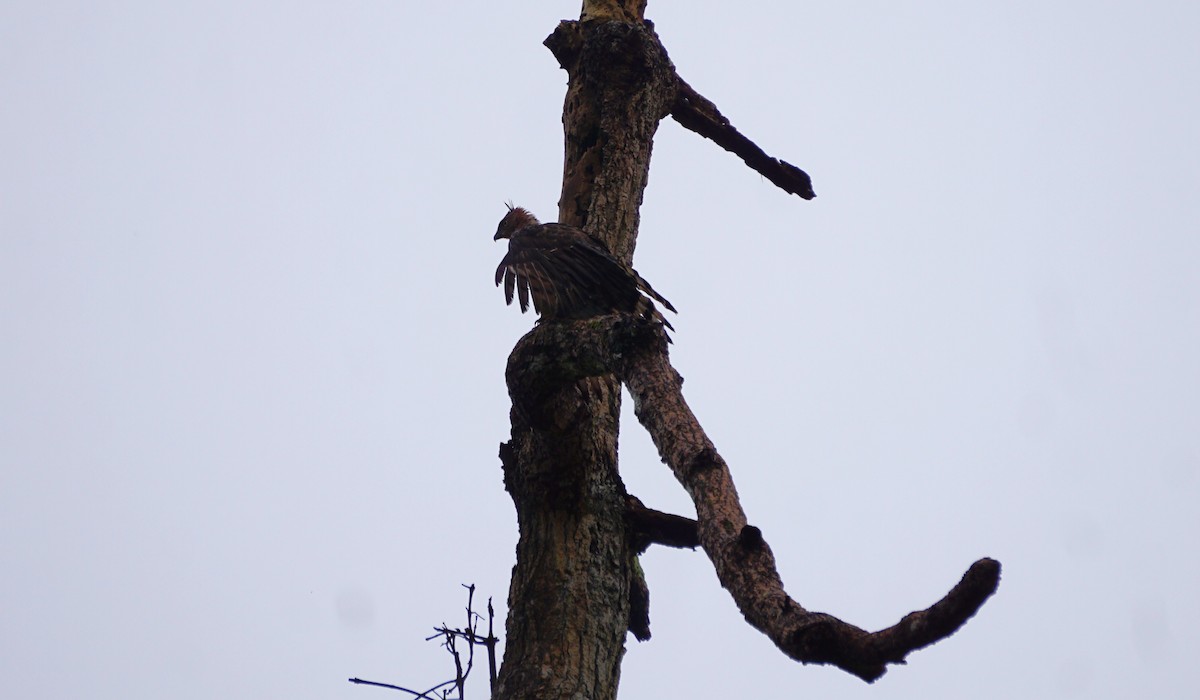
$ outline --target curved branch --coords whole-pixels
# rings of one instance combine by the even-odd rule
[[[629,389],[639,421],[647,429],[660,454],[692,498],[696,508],[700,542],[713,563],[720,580],[750,624],[767,635],[788,656],[803,663],[831,664],[871,683],[885,674],[887,664],[903,663],[909,653],[947,637],[963,625],[995,591],[999,583],[1000,563],[987,557],[976,562],[950,592],[930,608],[907,615],[897,625],[871,634],[828,614],[808,611],[786,594],[771,551],[758,528],[748,524],[728,468],[681,395],[682,378],[670,364],[661,332],[645,321],[609,317],[606,336],[594,340],[615,360],[614,370]],[[597,323],[588,330],[601,330]]]

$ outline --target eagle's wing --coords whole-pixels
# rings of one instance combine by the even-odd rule
[[[561,295],[558,289],[553,259],[544,251],[534,247],[510,245],[510,249],[498,267],[496,273],[496,284],[504,283],[506,303],[512,304],[515,292],[522,312],[528,311],[531,300],[537,313],[544,315],[553,315],[558,308]]]
[[[579,318],[616,311],[638,312],[662,322],[667,328],[672,327],[642,294],[660,302],[672,312],[675,308],[634,271],[617,260],[602,243],[580,229],[560,224],[550,223],[517,231],[509,240],[509,249],[496,271],[495,280],[497,285],[504,283],[507,303],[511,304],[515,293],[524,312],[531,302],[542,318],[563,317]]]
[[[542,227],[548,229],[559,228],[568,229],[582,235],[579,244],[590,252],[589,260],[598,268],[597,272],[604,276],[609,288],[627,290],[629,284],[660,303],[670,311],[677,313],[675,307],[664,297],[651,287],[651,285],[634,270],[625,266],[598,240],[586,233],[560,224],[550,223]]]
[[[636,291],[636,283],[619,263],[588,235],[577,229],[559,225],[544,225],[531,230],[519,232],[510,239],[508,251],[498,267],[495,276],[496,284],[504,283],[507,302],[511,304],[515,290],[523,312],[527,310],[530,300],[538,313],[544,316],[575,315],[593,311],[597,313],[626,306],[619,302],[620,297]]]

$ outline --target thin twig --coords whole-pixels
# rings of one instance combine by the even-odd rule
[[[487,638],[484,642],[488,652],[489,671],[489,675],[491,694],[494,696],[496,692],[497,676],[497,669],[495,648],[498,640],[494,635],[493,630],[494,611],[491,597],[489,597],[487,609],[488,611],[488,631]]]
[[[349,682],[357,684],[369,685],[402,691],[412,694],[415,698],[425,698],[428,700],[435,700],[428,695],[435,690],[454,683],[454,680],[447,681],[439,684],[423,692],[418,692],[401,686],[390,684],[377,682],[356,678],[349,678]]]

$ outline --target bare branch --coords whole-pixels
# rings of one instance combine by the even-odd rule
[[[700,546],[696,520],[647,508],[640,500],[633,496],[627,496],[627,513],[634,530],[635,548],[640,554],[652,543],[677,548],[695,548]]]
[[[671,116],[683,126],[713,141],[726,150],[738,155],[746,164],[786,192],[811,200],[816,196],[809,175],[799,168],[787,162],[770,156],[752,141],[737,130],[712,102],[698,93],[681,78],[677,78],[678,88],[676,100],[671,111]]]
[[[495,647],[499,640],[493,634],[493,623],[494,613],[490,597],[488,603],[488,637],[481,637],[477,631],[482,616],[474,612],[473,605],[474,584],[462,584],[468,591],[468,602],[466,607],[467,627],[460,629],[453,629],[444,624],[440,627],[434,627],[435,633],[424,640],[429,641],[441,638],[443,647],[450,653],[454,660],[456,671],[455,678],[438,684],[423,692],[415,691],[401,686],[355,678],[348,679],[350,683],[369,685],[403,691],[411,694],[417,698],[434,699],[428,694],[452,684],[458,692],[456,700],[462,700],[465,696],[465,683],[473,667],[474,646],[478,644],[486,647],[488,651],[492,690],[494,695],[496,677],[495,658]],[[467,664],[464,669],[456,643],[457,638],[462,638],[468,643],[469,651]],[[444,700],[451,691],[445,690],[441,693]]]

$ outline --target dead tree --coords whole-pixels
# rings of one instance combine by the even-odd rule
[[[615,698],[626,631],[648,636],[644,584],[635,556],[650,543],[702,547],[745,619],[797,662],[833,665],[870,682],[883,675],[888,664],[903,662],[908,653],[946,637],[965,623],[997,588],[1000,566],[992,559],[977,560],[948,594],[927,610],[911,613],[889,628],[872,634],[827,614],[809,611],[785,593],[771,550],[759,529],[747,523],[727,466],[685,402],[660,328],[626,313],[588,319],[543,321],[519,341],[508,359],[506,378],[511,400],[511,438],[500,447],[505,483],[517,510],[520,536],[510,592],[505,651],[496,698]],[[732,152],[775,185],[808,200],[814,196],[809,177],[799,168],[770,156],[734,128],[718,109],[679,77],[639,0],[585,0],[580,21],[563,21],[544,42],[570,77],[564,107],[565,157],[558,221],[588,230],[628,265],[632,260],[655,130],[666,116]],[[661,456],[694,501],[697,520],[653,512],[627,493],[618,471],[617,436],[622,382],[633,397],[635,411]]]

